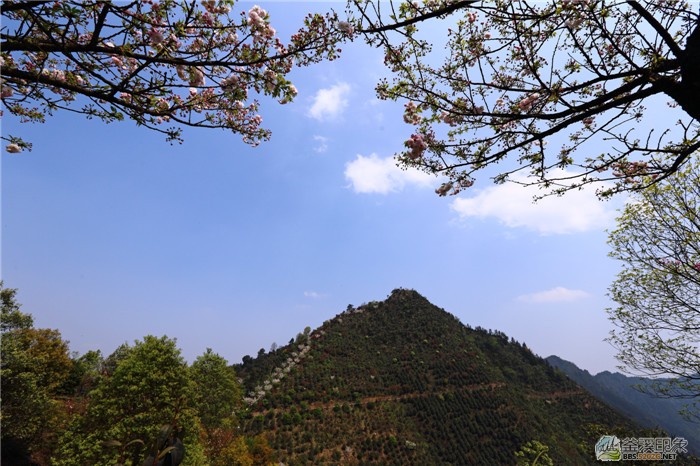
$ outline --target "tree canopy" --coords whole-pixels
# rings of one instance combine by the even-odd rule
[[[679,172],[674,181],[667,180],[639,193],[632,202],[628,203],[618,221],[618,227],[610,233],[611,256],[622,263],[622,269],[610,289],[610,295],[618,306],[609,310],[610,319],[617,327],[608,339],[619,351],[618,358],[628,370],[655,376],[675,376],[672,386],[659,387],[658,394],[669,396],[700,397],[700,294],[700,163],[695,161]]]
[[[536,440],[533,440],[523,445],[521,449],[515,453],[516,459],[518,466],[534,466],[538,465],[545,466],[553,466],[553,462],[547,453],[549,449],[549,447]]]
[[[509,181],[539,185],[557,194],[590,183],[598,183],[600,196],[644,188],[676,172],[700,147],[697,119],[700,115],[698,69],[700,58],[697,8],[684,1],[565,0],[544,2],[435,2],[415,3],[356,2],[360,12],[357,29],[374,32],[366,34],[369,44],[385,48],[385,62],[394,75],[377,86],[379,98],[405,101],[404,121],[416,127],[399,159],[403,165],[447,176],[450,180],[436,191],[441,195],[453,194],[474,184],[476,172],[507,160],[494,179],[498,182]],[[421,34],[420,25],[436,5],[456,7],[462,13],[441,22],[446,44],[436,44]],[[407,25],[397,28],[385,23],[391,15]],[[662,112],[664,124],[657,124]]]
[[[32,316],[21,312],[16,298],[17,290],[4,287],[0,280],[1,319],[2,327],[0,373],[2,400],[0,410],[3,464],[52,464],[59,465],[114,464],[145,466],[174,464],[193,465],[269,464],[272,460],[265,438],[242,436],[239,427],[239,417],[242,413],[242,394],[235,371],[224,358],[209,349],[188,366],[174,340],[167,337],[147,336],[131,345],[124,343],[105,359],[99,350],[70,357],[68,345],[58,330],[34,329]]]
[[[361,35],[370,46],[383,49],[391,76],[377,85],[378,97],[405,103],[404,120],[415,127],[398,156],[402,165],[445,176],[449,180],[436,191],[441,195],[454,194],[474,184],[476,173],[502,162],[493,180],[539,185],[557,194],[595,182],[600,196],[644,188],[675,173],[700,147],[697,94],[700,89],[699,13],[686,1],[576,0],[537,2],[427,0],[410,2],[348,0],[345,20],[334,12],[310,14],[286,45],[278,38],[269,14],[257,5],[236,14],[233,0],[142,2],[118,4],[93,0],[85,2],[2,2],[2,102],[9,112],[26,121],[42,121],[55,110],[69,110],[109,122],[128,118],[179,141],[184,126],[229,129],[254,146],[271,135],[261,126],[260,103],[249,91],[289,103],[297,93],[287,76],[293,67],[337,58],[341,42]],[[30,145],[17,136],[6,135],[8,152],[19,152]],[[425,35],[425,29],[442,28],[442,35]]]
[[[57,330],[33,328],[33,316],[21,312],[19,304],[16,300],[16,289],[5,288],[0,280],[0,295],[2,302],[2,338],[0,338],[0,348],[2,355],[0,362],[0,390],[2,397],[0,416],[2,423],[1,433],[3,461],[9,458],[25,456],[38,450],[47,442],[47,433],[57,428],[59,405],[54,399],[60,387],[69,376],[72,365],[68,352],[68,345]]]
[[[194,395],[194,404],[198,410],[200,419],[205,429],[219,428],[235,419],[236,409],[241,407],[242,392],[233,369],[222,356],[218,355],[208,348],[205,353],[196,358],[190,367],[191,377],[196,387]]]
[[[286,77],[293,67],[336,58],[336,46],[346,35],[337,28],[333,14],[309,14],[301,28],[286,44],[280,40],[267,12],[257,5],[242,11],[234,11],[235,0],[207,0],[200,3],[181,0],[114,2],[90,0],[58,2],[36,1],[3,1],[2,6],[3,23],[1,35],[2,99],[5,108],[24,122],[40,122],[57,110],[76,112],[108,122],[130,118],[140,125],[165,134],[169,140],[180,140],[184,126],[226,129],[241,135],[245,142],[255,145],[269,137],[269,131],[262,127],[258,99],[249,95],[250,91],[287,103],[294,99],[298,91]],[[18,153],[31,145],[18,137],[2,136],[10,143],[5,150]]]
[[[183,430],[182,439],[188,452],[186,464],[203,464],[203,449],[199,442],[199,423],[189,401],[193,394],[193,386],[188,374],[187,367],[174,340],[164,337],[147,336],[132,346],[122,347],[113,373],[104,379],[89,395],[89,402],[84,414],[73,418],[70,425],[60,440],[54,461],[56,465],[97,464],[107,461],[124,463],[127,459],[138,465],[150,449],[152,440],[158,438],[164,425]]]
[[[17,302],[16,297],[17,289],[5,288],[3,281],[0,281],[0,304],[1,306],[0,331],[4,332],[12,330],[33,328],[33,320],[32,315],[20,312],[21,305]]]

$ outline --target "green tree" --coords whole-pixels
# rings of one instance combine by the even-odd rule
[[[611,333],[609,340],[618,350],[618,358],[628,372],[657,376],[676,376],[673,384],[657,385],[657,394],[665,396],[682,396],[696,398],[700,396],[700,349],[697,344],[700,340],[700,161],[696,160],[679,173],[675,180],[657,184],[635,196],[626,206],[618,220],[618,227],[610,233],[611,256],[621,262],[622,269],[609,289],[609,294],[618,306],[608,309],[610,318],[617,328]]]
[[[553,466],[553,461],[548,455],[549,447],[536,440],[526,442],[519,451],[515,453],[517,464],[519,466]]]
[[[178,349],[175,340],[164,337],[147,336],[130,347],[123,345],[118,349],[119,355],[114,372],[101,380],[99,384],[89,395],[89,403],[84,414],[76,417],[62,437],[54,461],[57,465],[112,464],[129,460],[135,465],[140,464],[149,448],[160,435],[163,426],[171,426],[178,432],[185,446],[186,455],[184,465],[208,465],[199,441],[200,431],[199,421],[191,404],[193,389],[187,366]]]
[[[235,423],[235,412],[241,403],[242,392],[234,370],[224,358],[207,348],[206,352],[194,361],[190,368],[191,377],[196,387],[193,401],[193,405],[197,411],[203,426],[207,429],[219,428],[227,424]]]
[[[50,441],[51,434],[60,421],[60,407],[55,398],[59,388],[69,376],[72,365],[68,352],[68,345],[57,330],[32,328],[33,321],[31,315],[22,313],[15,298],[17,289],[1,288],[0,295],[2,299],[2,327],[0,373],[0,393],[2,397],[0,408],[0,417],[2,424],[2,447],[3,458],[7,461],[14,461],[45,448]]]
[[[72,366],[70,374],[68,378],[60,389],[61,393],[68,396],[84,396],[97,386],[105,367],[105,362],[100,350],[91,350],[80,356],[74,356],[72,360]]]
[[[0,304],[1,308],[0,323],[0,329],[3,333],[9,330],[33,328],[33,319],[31,315],[22,313],[20,310],[21,305],[16,300],[17,289],[4,288],[4,282],[0,280]]]
[[[128,343],[123,343],[113,352],[104,360],[103,369],[106,375],[113,375],[118,365],[128,354],[131,349]]]

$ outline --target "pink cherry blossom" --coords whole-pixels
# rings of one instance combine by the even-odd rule
[[[154,28],[149,31],[148,32],[147,34],[152,45],[157,45],[162,43],[165,39],[164,35],[160,28]]]
[[[341,21],[338,23],[338,27],[340,31],[349,36],[352,37],[354,33],[354,26],[352,23],[345,21]]]
[[[437,188],[435,192],[441,197],[445,196],[452,190],[453,186],[452,182],[447,182],[442,184],[439,188]]]
[[[421,116],[419,114],[419,109],[417,105],[413,102],[410,101],[404,105],[405,109],[403,118],[406,123],[416,125],[420,124],[422,120]]]
[[[415,160],[421,157],[424,152],[428,147],[424,139],[423,135],[419,134],[412,134],[410,138],[405,142],[405,146],[412,150],[406,153],[406,154],[411,160]]]
[[[290,102],[298,92],[287,77],[294,68],[336,58],[340,51],[338,45],[348,39],[348,30],[338,30],[339,18],[335,12],[310,14],[286,43],[279,37],[268,12],[257,5],[230,15],[232,2],[221,0],[155,2],[145,0],[127,5],[119,2],[67,2],[38,2],[30,7],[22,3],[14,3],[17,8],[1,8],[3,24],[14,24],[2,38],[14,44],[13,49],[1,51],[2,83],[0,91],[5,109],[24,122],[41,122],[57,110],[68,110],[110,122],[124,117],[133,119],[142,126],[165,134],[169,141],[180,141],[183,127],[223,128],[242,136],[245,142],[255,146],[270,137],[270,131],[261,127],[260,104],[256,99],[247,103],[249,90],[271,95],[281,103]],[[69,56],[61,46],[80,49]],[[168,129],[159,126],[166,122],[173,124]],[[17,143],[16,147],[23,149],[30,146]]]
[[[10,153],[18,153],[22,151],[22,149],[18,144],[12,143],[6,146],[6,151]]]
[[[204,86],[206,82],[205,76],[202,71],[199,67],[193,67],[190,71],[190,79],[189,84],[195,87]]]

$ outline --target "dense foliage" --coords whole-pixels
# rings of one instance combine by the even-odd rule
[[[637,432],[626,420],[601,403],[519,343],[501,333],[466,327],[450,314],[434,306],[414,291],[395,290],[386,301],[370,303],[344,312],[301,339],[267,354],[261,352],[257,359],[247,358],[237,369],[247,391],[250,410],[243,428],[251,435],[265,432],[279,460],[286,464],[315,464],[339,462],[354,464],[514,464],[514,453],[534,439],[549,447],[547,454],[557,464],[595,464],[591,451],[600,431]]]
[[[0,375],[2,439],[2,451],[3,459],[26,456],[26,452],[41,450],[53,441],[53,434],[61,421],[61,409],[57,398],[60,387],[69,376],[71,364],[67,344],[56,330],[33,328],[33,320],[30,315],[22,313],[15,297],[16,290],[3,287],[0,281],[0,297],[2,301],[2,310],[1,321],[2,325]]]
[[[533,463],[580,464],[594,463],[591,447],[602,434],[661,436],[660,432],[641,431],[597,400],[519,343],[498,332],[469,328],[413,291],[395,290],[387,300],[349,308],[314,331],[308,327],[287,345],[242,358],[243,363],[233,367],[209,348],[189,366],[183,359],[173,338],[147,336],[131,345],[125,343],[104,359],[98,350],[70,358],[67,344],[56,330],[34,329],[31,316],[20,311],[13,290],[2,288],[2,441],[3,463],[22,465],[77,465],[113,464],[136,466],[171,464],[206,466],[289,464],[492,464]]]
[[[191,406],[193,388],[185,362],[180,355],[174,340],[149,336],[127,349],[113,371],[91,392],[85,412],[73,418],[61,439],[53,463],[57,465],[76,465],[106,463],[123,463],[128,459],[135,464],[142,460],[146,449],[150,448],[150,442],[157,437],[162,425],[173,425],[183,432],[181,436],[187,452],[185,464],[198,465],[205,461],[199,440],[200,428],[196,412]]]
[[[67,344],[57,330],[34,329],[31,315],[22,313],[15,299],[16,290],[1,288],[0,293],[2,300],[2,457],[3,463],[16,464],[80,466],[101,464],[139,466],[161,465],[184,454],[183,465],[205,466],[268,464],[271,452],[263,438],[243,437],[238,430],[241,401],[241,392],[235,373],[226,360],[209,349],[189,367],[182,357],[175,341],[167,337],[147,336],[131,345],[123,344],[105,359],[99,351],[90,351],[81,356],[70,357]]]
[[[205,353],[197,358],[190,368],[190,374],[194,384],[194,393],[193,400],[204,428],[209,429],[219,428],[230,422],[235,422],[234,414],[240,407],[241,393],[235,372],[228,364],[225,358],[218,355],[208,348]]]

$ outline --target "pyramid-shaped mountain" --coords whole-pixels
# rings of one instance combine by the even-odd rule
[[[501,333],[465,326],[456,317],[435,306],[413,290],[395,289],[386,300],[349,308],[313,331],[308,328],[287,346],[249,358],[236,368],[248,392],[248,412],[243,427],[248,435],[265,435],[278,460],[286,465],[355,464],[438,465],[515,465],[515,452],[532,439],[547,445],[554,464],[595,464],[594,445],[603,433],[624,436],[651,436],[596,399],[523,345]]]

